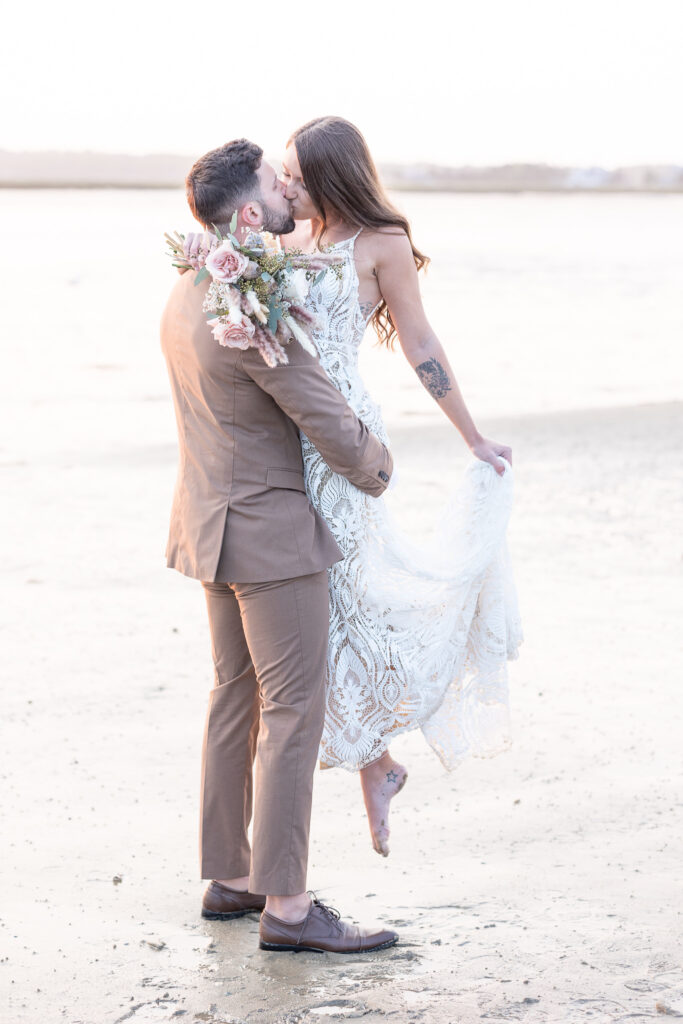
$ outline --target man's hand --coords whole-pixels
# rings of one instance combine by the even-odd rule
[[[511,448],[493,441],[482,438],[471,446],[471,450],[474,456],[480,460],[488,463],[493,466],[497,473],[502,476],[505,472],[505,465],[501,458],[504,458],[511,466],[512,462],[512,457]]]

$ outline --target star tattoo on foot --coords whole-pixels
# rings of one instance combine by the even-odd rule
[[[398,778],[398,774],[393,770],[386,773],[386,777],[389,782],[395,782]]]

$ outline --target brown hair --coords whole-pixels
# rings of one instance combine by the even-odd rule
[[[321,229],[318,236],[319,241],[327,226],[327,216],[333,214],[357,228],[367,227],[376,229],[394,227],[407,234],[418,271],[430,261],[413,243],[409,222],[390,202],[380,181],[378,173],[363,135],[352,123],[340,117],[329,116],[314,119],[295,131],[287,144],[294,142],[304,184],[321,220]],[[372,318],[373,325],[381,342],[391,346],[397,330],[383,298]]]
[[[223,226],[228,223],[233,213],[244,201],[260,198],[260,185],[257,172],[262,160],[263,150],[255,144],[245,139],[237,139],[209,152],[196,161],[186,178],[186,196],[194,217],[207,228],[212,225]]]

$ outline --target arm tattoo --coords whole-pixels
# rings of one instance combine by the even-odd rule
[[[433,357],[417,366],[415,371],[423,385],[435,399],[442,399],[451,389],[451,383],[448,375],[438,360]]]
[[[360,304],[360,308],[363,318],[367,321],[371,314],[374,310],[377,304],[370,302],[365,302]]]

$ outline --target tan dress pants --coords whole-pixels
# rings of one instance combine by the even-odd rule
[[[209,616],[215,672],[215,687],[210,694],[203,747],[200,820],[201,878],[228,879],[249,875],[250,892],[271,895],[292,895],[305,892],[313,782],[324,719],[324,681],[329,625],[328,580],[326,570],[311,575],[268,583],[204,583]],[[253,813],[252,847],[246,833]]]

